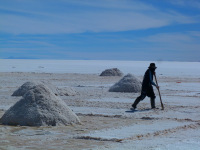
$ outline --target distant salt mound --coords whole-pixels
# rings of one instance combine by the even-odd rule
[[[109,92],[132,92],[136,93],[141,91],[141,81],[131,74],[127,74],[127,75],[123,77],[120,81],[113,85],[109,90]]]
[[[26,92],[30,90],[34,87],[40,84],[43,84],[48,86],[55,95],[58,95],[59,93],[57,88],[51,84],[47,82],[44,82],[35,81],[31,82],[27,82],[25,83],[21,86],[15,91],[14,92],[12,95],[13,96],[23,96]]]
[[[0,123],[6,125],[11,125],[32,126],[50,126],[63,125],[67,125],[77,123],[81,122],[80,121],[76,114],[72,112],[70,108],[66,105],[64,101],[63,101],[52,92],[49,88],[42,84],[35,86],[24,95],[23,94],[23,98],[5,112],[5,113],[0,120]]]
[[[117,68],[113,68],[111,69],[107,69],[100,74],[100,76],[121,76],[124,74]]]

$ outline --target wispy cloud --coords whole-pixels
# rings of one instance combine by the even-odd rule
[[[198,0],[170,0],[169,2],[175,5],[183,7],[187,7],[200,8],[200,1]]]
[[[184,16],[178,13],[174,12],[162,12],[150,5],[136,1],[133,2],[128,0],[124,1],[105,0],[101,1],[93,1],[89,0],[85,1],[65,1],[61,0],[56,4],[60,6],[63,11],[59,11],[59,7],[55,10],[51,11],[51,9],[56,9],[51,6],[47,6],[54,3],[47,1],[38,1],[32,2],[32,6],[24,1],[23,0],[18,2],[25,3],[25,7],[18,6],[17,8],[13,6],[14,7],[6,8],[2,9],[0,16],[1,20],[0,25],[0,31],[2,32],[18,34],[24,33],[29,34],[46,34],[69,33],[81,33],[89,31],[90,32],[113,32],[144,29],[155,28],[161,27],[176,23],[191,23],[196,22],[194,18],[188,16]],[[34,5],[38,5],[40,4],[44,7],[38,8]],[[82,6],[82,10],[80,10],[80,5]],[[70,8],[74,6],[74,9]],[[37,8],[36,10],[32,7]],[[4,10],[7,9],[7,12]]]
[[[151,42],[167,42],[165,43],[169,42],[171,43],[178,42],[183,43],[187,42],[191,42],[193,39],[192,37],[187,34],[177,33],[165,33],[163,34],[158,34],[147,37],[145,40]]]
[[[188,53],[189,54],[195,58],[196,58],[200,56],[200,45],[199,40],[200,42],[200,37],[198,34],[191,32],[187,32],[185,33],[172,33],[158,34],[147,37],[143,39],[146,42],[152,43],[151,44],[154,50],[155,49],[157,48],[160,51],[164,52],[165,51],[171,51],[175,53],[177,53],[181,56],[185,55],[186,58]],[[194,37],[195,36],[197,37]]]

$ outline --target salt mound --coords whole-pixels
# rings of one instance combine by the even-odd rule
[[[34,81],[32,82],[27,82],[25,83],[15,91],[12,95],[13,96],[22,96],[28,91],[32,89],[34,89],[32,88],[40,84],[44,84],[48,85],[48,86],[55,95],[58,95],[58,89],[49,83],[42,82],[36,81],[38,82]]]
[[[107,69],[100,74],[100,76],[121,76],[124,74],[117,68],[113,68],[111,69]]]
[[[11,125],[32,126],[46,126],[67,125],[75,123],[79,123],[80,121],[76,114],[72,112],[70,108],[66,105],[64,101],[63,101],[52,92],[49,88],[42,84],[35,86],[24,95],[23,94],[23,98],[5,112],[5,113],[0,120],[0,123],[6,125]]]
[[[141,91],[141,81],[131,74],[127,74],[127,75],[123,77],[120,81],[113,85],[109,90],[109,92],[132,92],[136,93]]]

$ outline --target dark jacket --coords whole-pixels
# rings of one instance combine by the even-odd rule
[[[147,91],[150,87],[151,89],[152,85],[157,86],[153,81],[153,71],[152,71],[149,69],[147,69],[147,71],[145,73],[142,84],[142,91]]]

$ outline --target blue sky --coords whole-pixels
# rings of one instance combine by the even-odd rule
[[[137,60],[160,61],[200,61],[200,0],[0,0],[0,58],[14,58],[18,59],[22,58],[31,59],[56,59],[107,60]]]

